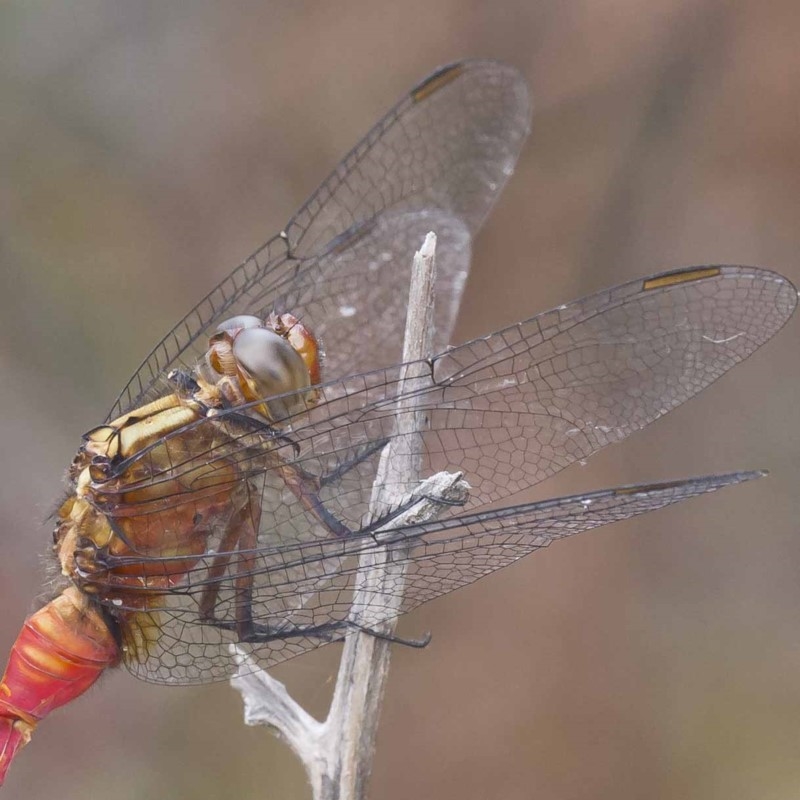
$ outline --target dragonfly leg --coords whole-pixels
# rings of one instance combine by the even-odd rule
[[[192,395],[200,391],[200,386],[190,372],[180,369],[174,369],[167,374],[167,380],[175,385],[183,395]]]
[[[385,438],[369,443],[353,457],[343,462],[332,471],[322,476],[313,475],[298,465],[283,462],[279,468],[286,484],[307,510],[311,512],[335,537],[342,538],[352,536],[353,532],[329,511],[319,496],[320,490],[338,480],[348,472],[382,450],[389,440]]]
[[[420,649],[427,647],[432,638],[431,632],[426,632],[421,638],[406,638],[397,636],[393,634],[384,633],[373,628],[358,623],[352,620],[347,620],[347,626],[374,637],[394,644]]]
[[[214,609],[218,600],[219,590],[223,577],[229,569],[232,558],[236,559],[234,584],[236,592],[235,606],[236,628],[242,641],[246,640],[252,627],[252,601],[253,569],[260,517],[260,506],[252,498],[248,487],[247,500],[231,519],[220,543],[220,552],[216,555],[209,568],[207,581],[200,599],[200,615],[203,620],[214,621]]]
[[[294,466],[284,462],[278,468],[282,478],[286,485],[298,499],[304,508],[312,514],[337,538],[343,538],[352,535],[352,531],[330,512],[320,498],[318,493],[320,488],[319,479]]]
[[[339,479],[353,468],[366,460],[374,454],[380,452],[389,441],[388,437],[369,443],[362,451],[352,458],[344,462],[334,470],[318,478],[319,484],[319,489],[323,488]]]
[[[423,492],[418,494],[411,493],[408,498],[398,504],[360,529],[359,534],[362,535],[366,534],[371,535],[376,544],[386,544],[392,540],[392,530],[379,531],[380,529],[388,525],[411,509],[423,499],[439,506],[462,507],[466,504],[466,498],[453,500],[439,495],[434,496]],[[380,531],[380,538],[374,535]]]
[[[214,620],[213,610],[217,602],[220,584],[225,573],[239,541],[241,528],[240,511],[235,516],[226,530],[220,544],[220,551],[214,558],[208,570],[207,582],[203,590],[199,604],[199,613],[202,620]]]
[[[289,434],[283,432],[278,428],[262,420],[255,419],[245,414],[232,411],[226,414],[226,419],[265,437],[270,440],[274,440],[280,444],[290,446],[296,454],[299,454],[299,445],[293,440]]]
[[[349,624],[344,621],[336,621],[306,628],[282,626],[272,626],[253,623],[246,635],[240,635],[240,641],[247,643],[261,643],[279,640],[286,640],[302,638],[313,639],[319,639],[321,643],[329,643],[343,640]],[[221,629],[239,632],[239,626],[233,622],[220,622],[215,624]]]
[[[261,507],[257,501],[252,499],[248,486],[248,501],[245,507],[239,536],[238,557],[236,561],[236,630],[239,636],[239,641],[244,642],[248,641],[253,629],[253,593],[254,567],[256,559],[256,547],[258,543],[258,528],[261,517]]]
[[[341,463],[333,470],[321,476],[314,475],[298,464],[284,460],[278,453],[273,456],[283,479],[287,486],[300,501],[304,508],[315,516],[335,537],[342,538],[351,536],[353,532],[330,512],[319,497],[319,492],[324,488],[336,482],[348,472],[381,450],[389,442],[388,438],[383,438],[367,444],[351,458]],[[242,414],[231,413],[228,417],[242,426],[253,429],[284,445],[291,447],[295,455],[299,455],[300,446],[288,435],[270,425]]]
[[[326,643],[343,640],[345,635],[348,630],[354,629],[374,637],[391,643],[418,649],[426,648],[433,637],[429,632],[420,638],[406,638],[381,632],[375,629],[348,619],[305,628],[291,628],[271,627],[263,625],[252,625],[247,637],[240,640],[249,643],[255,643],[297,638],[318,639],[322,642]],[[234,624],[220,625],[229,629],[234,629]]]

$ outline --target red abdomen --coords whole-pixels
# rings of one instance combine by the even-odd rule
[[[13,647],[0,687],[0,785],[4,780],[7,769],[18,750],[27,743],[37,723],[54,709],[69,702],[87,690],[105,669],[116,664],[120,656],[118,647],[108,627],[98,611],[76,587],[71,587],[27,619]]]

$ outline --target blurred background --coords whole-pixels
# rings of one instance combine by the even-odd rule
[[[800,282],[800,6],[793,0],[657,0],[464,2],[125,2],[20,3],[0,9],[0,281],[0,515],[3,659],[40,589],[51,512],[81,433],[103,419],[118,390],[155,341],[228,270],[277,230],[362,133],[407,89],[439,64],[470,55],[509,60],[527,75],[536,101],[533,132],[517,171],[478,241],[457,335],[471,337],[614,283],[680,265],[727,262],[764,265]],[[800,781],[800,535],[800,431],[797,319],[763,350],[693,401],[623,444],[548,482],[545,495],[742,468],[770,468],[770,478],[568,541],[414,613],[400,627],[407,636],[433,631],[433,643],[423,652],[395,647],[371,789],[372,798],[593,798],[796,798]],[[10,772],[3,798],[263,798],[309,798],[304,773],[289,750],[266,731],[242,726],[240,697],[225,684],[187,689],[144,685],[119,670],[82,699],[47,720]],[[324,714],[340,648],[335,645],[274,670],[313,712]]]

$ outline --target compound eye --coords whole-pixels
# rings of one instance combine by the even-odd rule
[[[217,326],[216,332],[219,333],[224,331],[231,332],[242,329],[247,329],[261,327],[263,323],[258,317],[251,315],[238,315],[224,321]]]
[[[262,327],[248,327],[238,333],[233,342],[233,354],[237,361],[249,374],[255,382],[262,397],[268,397],[308,387],[310,383],[308,371],[302,358],[288,342],[275,332]]]

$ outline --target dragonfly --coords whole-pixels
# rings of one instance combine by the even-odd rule
[[[514,67],[475,59],[442,67],[413,88],[354,147],[281,231],[238,266],[160,341],[125,386],[104,421],[85,435],[67,474],[68,491],[56,515],[52,550],[62,578],[52,598],[26,620],[12,649],[0,687],[0,779],[43,717],[86,691],[104,671],[122,664],[144,681],[185,685],[225,679],[239,666],[230,644],[249,654],[251,664],[265,668],[343,637],[358,627],[352,604],[359,559],[371,554],[404,566],[403,582],[384,581],[385,602],[370,611],[376,625],[496,571],[564,537],[759,477],[761,472],[739,472],[604,490],[499,508],[498,504],[647,425],[705,388],[777,333],[794,312],[798,294],[788,279],[765,269],[731,265],[690,267],[628,282],[565,304],[459,346],[449,343],[469,268],[471,241],[512,173],[531,125],[531,105],[526,82]],[[418,458],[421,479],[447,471],[463,473],[471,489],[462,502],[443,505],[437,518],[393,525],[404,504],[377,513],[371,503],[382,453],[396,446]],[[412,254],[428,230],[438,234],[434,354],[413,364],[421,380],[408,384],[401,359]],[[411,428],[397,421],[410,400],[420,412]],[[413,496],[417,483],[398,477],[394,496]]]

